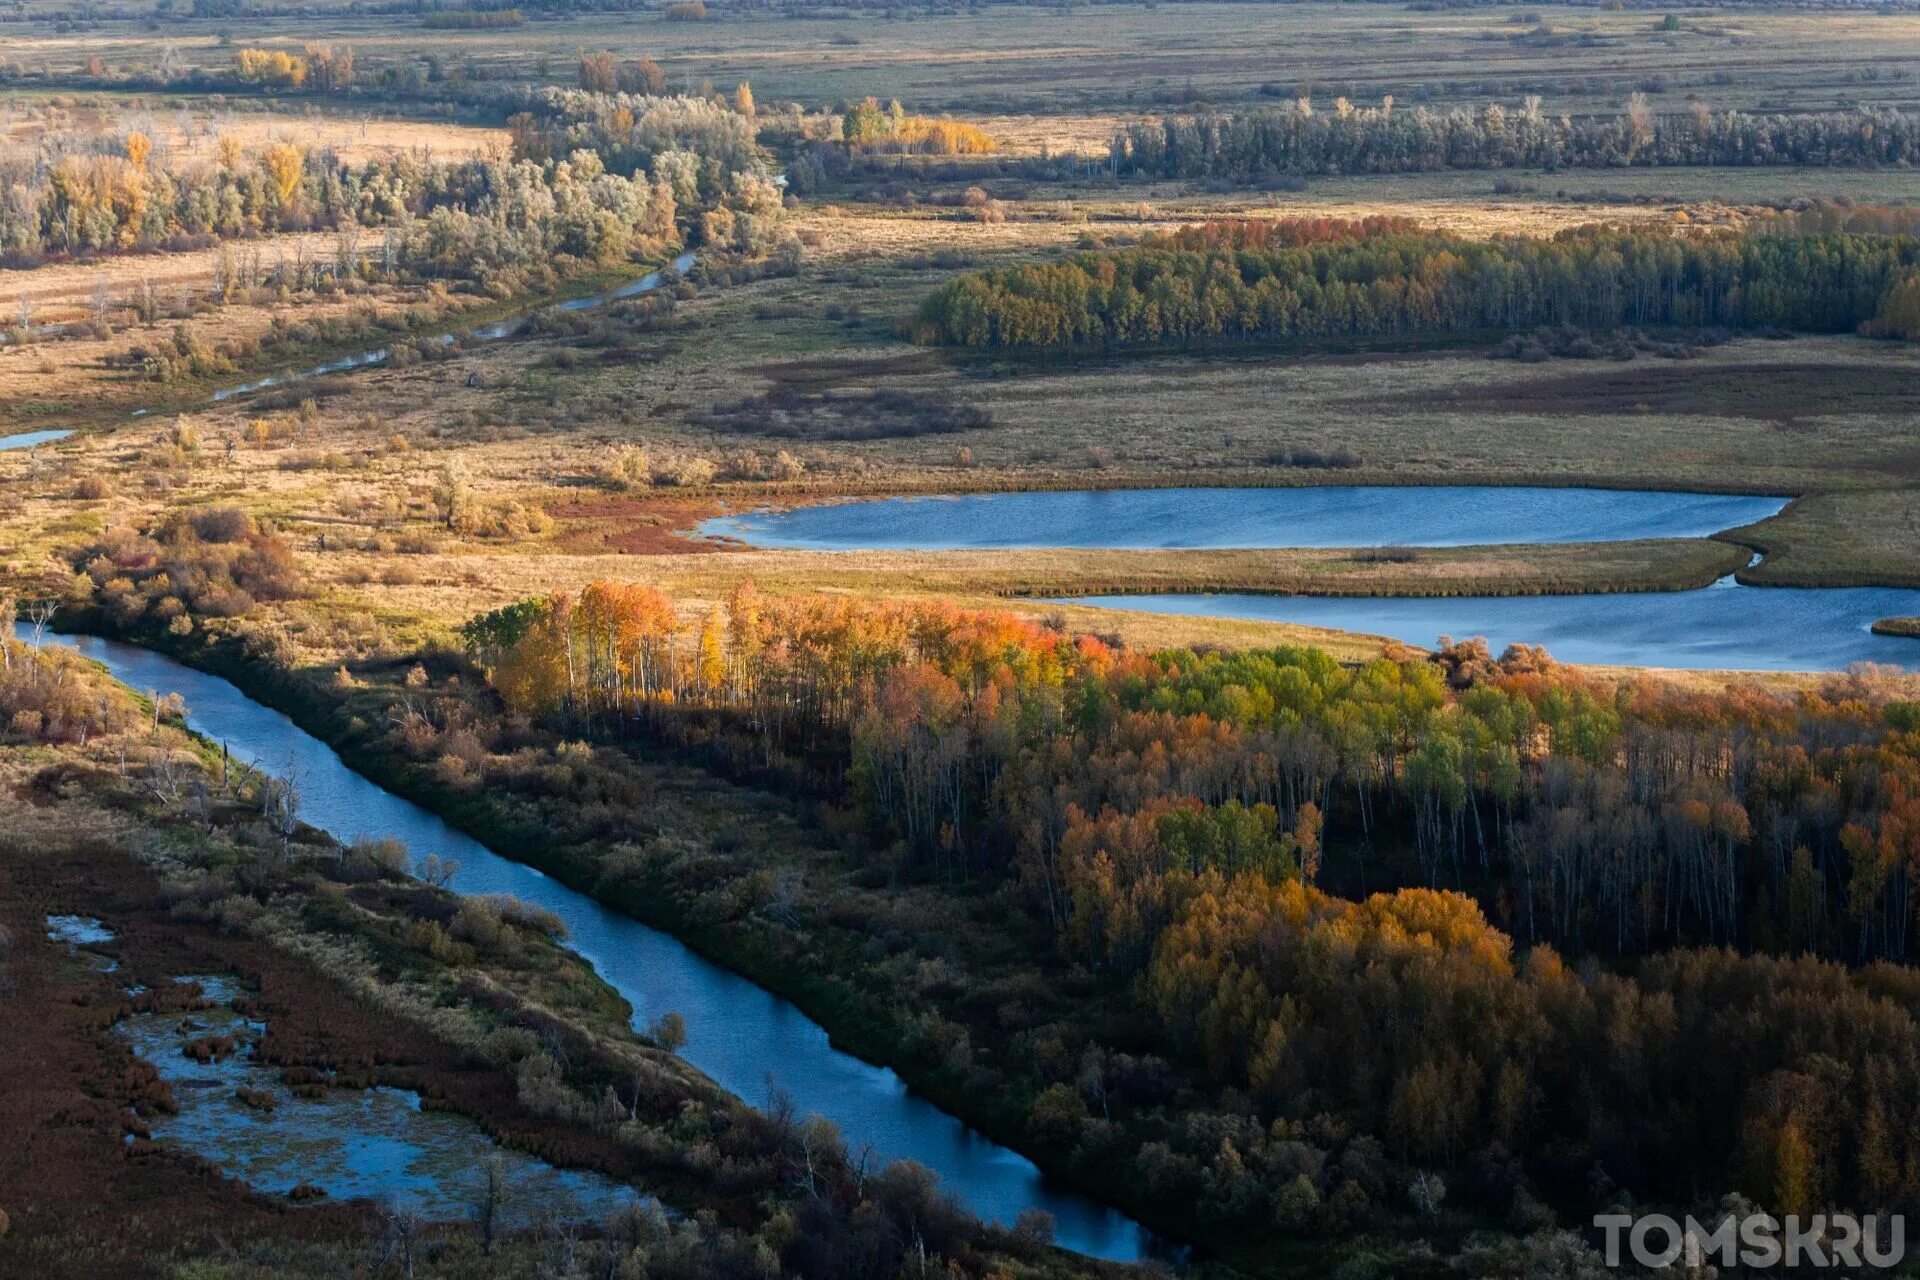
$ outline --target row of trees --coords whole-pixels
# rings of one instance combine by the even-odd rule
[[[438,162],[423,154],[398,153],[351,165],[333,153],[277,143],[249,151],[230,138],[221,139],[217,161],[195,165],[174,163],[142,132],[100,143],[62,139],[0,162],[0,258],[28,264],[48,254],[141,250],[299,229],[385,227],[398,233],[383,265],[438,275],[483,280],[508,267],[551,263],[557,256],[598,263],[657,256],[693,239],[753,253],[769,248],[777,234],[782,196],[760,166],[749,131],[724,125],[739,118],[699,100],[661,99],[634,117],[622,103],[573,125],[544,130],[520,117],[517,157]],[[530,144],[534,136],[568,145],[559,152]]]
[[[918,342],[979,347],[1040,348],[1519,330],[1565,325],[1597,329],[1643,325],[1767,327],[1842,333],[1873,321],[1891,292],[1920,267],[1920,239],[1871,233],[1751,234],[1588,227],[1544,239],[1511,237],[1480,241],[1420,229],[1400,218],[1351,222],[1211,223],[1152,238],[1138,247],[1085,253],[1059,262],[1031,264],[958,276],[922,303],[914,330]]]
[[[1782,1211],[1826,1204],[1920,1205],[1920,1049],[1911,929],[1920,856],[1920,709],[1859,676],[1795,695],[1593,683],[1528,650],[1493,661],[1480,645],[1451,646],[1437,660],[1340,665],[1320,650],[1139,654],[1000,614],[737,591],[727,607],[690,615],[653,589],[604,583],[475,618],[465,636],[510,709],[606,733],[644,731],[711,744],[731,763],[778,767],[850,802],[898,872],[1003,885],[1058,955],[1104,974],[1160,1027],[1162,1049],[1253,1101],[1259,1115],[1168,1107],[1169,1087],[1149,1070],[1112,1059],[1048,1066],[1032,1123],[1099,1170],[1125,1160],[1149,1183],[1235,1222],[1352,1228],[1387,1186],[1366,1149],[1422,1165],[1516,1167],[1493,1181],[1632,1186],[1683,1195],[1738,1187]],[[1558,952],[1616,956],[1618,969],[1570,969]]]
[[[684,155],[698,159],[701,179],[710,188],[732,172],[765,174],[751,115],[705,97],[672,97],[622,91],[599,92],[546,87],[534,94],[532,101],[508,120],[515,158],[545,162],[583,148],[598,153],[611,173],[653,172],[666,156]]]
[[[1208,114],[1139,122],[1118,131],[1109,144],[1109,163],[1112,173],[1163,178],[1253,181],[1280,174],[1386,173],[1466,169],[1793,165],[1848,167],[1904,166],[1920,160],[1920,114],[1889,108],[1802,114],[1717,113],[1698,101],[1681,113],[1661,113],[1637,93],[1618,116],[1545,115],[1536,96],[1512,110],[1493,103],[1477,110],[1396,109],[1391,95],[1371,109],[1338,98],[1330,111],[1317,110],[1309,100],[1235,114]]]
[[[352,167],[328,152],[309,152],[288,142],[249,149],[230,136],[219,139],[217,160],[199,164],[178,162],[144,132],[109,138],[55,135],[31,149],[0,157],[0,252],[12,261],[31,261],[44,254],[148,249],[181,242],[196,243],[275,230],[307,229],[352,220],[375,226],[455,195],[448,187],[454,171],[416,156],[398,156]]]

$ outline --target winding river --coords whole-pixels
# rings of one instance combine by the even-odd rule
[[[852,1150],[867,1144],[883,1159],[913,1158],[938,1173],[943,1185],[984,1218],[1010,1226],[1028,1208],[1053,1214],[1058,1244],[1092,1256],[1129,1262],[1149,1255],[1154,1239],[1136,1223],[1110,1208],[1049,1182],[1027,1158],[982,1136],[908,1089],[896,1074],[831,1047],[826,1031],[791,1004],[700,956],[664,932],[650,928],[524,865],[500,856],[419,806],[391,794],[350,769],[331,748],[225,681],[139,647],[95,637],[50,637],[104,664],[115,677],[137,690],[181,693],[188,703],[188,725],[263,768],[296,780],[303,819],[344,839],[368,833],[400,838],[418,858],[433,852],[460,862],[451,889],[465,895],[510,894],[552,910],[568,925],[572,946],[633,1004],[636,1027],[670,1010],[682,1014],[688,1027],[683,1057],[730,1091],[751,1102],[762,1102],[774,1086],[791,1096],[802,1113],[818,1113],[836,1122]],[[16,636],[29,640],[30,628],[16,623]]]
[[[371,833],[403,839],[417,857],[436,852],[461,864],[452,889],[463,894],[511,894],[554,911],[569,927],[573,945],[634,1006],[636,1026],[674,1010],[687,1022],[686,1059],[738,1096],[758,1102],[777,1086],[803,1110],[833,1119],[853,1148],[868,1145],[882,1158],[919,1160],[980,1216],[1006,1225],[1035,1207],[1053,1215],[1059,1244],[1098,1257],[1131,1262],[1156,1251],[1151,1234],[1118,1212],[1047,1181],[1028,1159],[985,1138],[909,1090],[897,1075],[831,1047],[826,1032],[792,1005],[691,951],[678,941],[502,856],[351,770],[329,747],[225,681],[137,647],[103,639],[61,637],[137,689],[179,692],[187,699],[189,725],[269,770],[297,780],[303,819],[342,838]],[[891,499],[737,515],[707,522],[701,532],[764,546],[843,550],[1050,547],[1136,548],[1438,546],[1698,537],[1775,516],[1786,502],[1781,498],[1577,489],[1346,486],[1290,489],[1179,489],[985,495],[951,499]],[[1670,666],[1833,669],[1862,659],[1920,665],[1920,645],[1865,630],[1876,617],[1920,613],[1920,592],[1759,590],[1727,584],[1699,592],[1478,599],[1388,599],[1240,596],[1134,596],[1079,601],[1114,608],[1288,621],[1388,635],[1423,646],[1442,633],[1546,644],[1562,660]],[[219,390],[215,401],[385,361],[384,347]],[[666,279],[664,270],[556,307],[578,312],[648,292]],[[525,314],[433,340],[483,342],[511,337],[530,320]],[[0,450],[50,443],[66,433],[38,432],[0,438]],[[686,253],[670,269],[683,274],[694,262]]]
[[[1030,1208],[1051,1214],[1060,1246],[1103,1259],[1132,1262],[1166,1250],[1150,1233],[1120,1213],[1046,1179],[1029,1159],[988,1139],[911,1091],[896,1074],[831,1047],[826,1031],[791,1004],[694,952],[670,936],[592,901],[528,866],[501,857],[432,814],[354,773],[335,752],[278,713],[247,698],[230,683],[135,646],[99,638],[58,636],[48,639],[75,647],[136,689],[178,692],[188,701],[190,726],[270,771],[297,779],[303,819],[346,840],[362,833],[398,837],[420,858],[434,852],[461,864],[452,889],[466,895],[510,894],[552,910],[567,924],[573,946],[633,1005],[636,1027],[672,1010],[688,1024],[683,1056],[729,1091],[749,1101],[762,1101],[777,1087],[802,1110],[834,1120],[852,1149],[868,1146],[882,1159],[914,1159],[938,1173],[944,1186],[983,1218],[1008,1226]],[[385,362],[392,347],[381,347],[301,369],[288,370],[213,392],[215,401]],[[685,252],[666,268],[601,292],[551,305],[553,310],[577,313],[649,292],[694,266],[695,254]],[[532,312],[428,339],[444,343],[501,341],[523,330]],[[27,448],[71,435],[63,430],[0,437],[0,449]],[[16,624],[16,636],[30,638],[25,624]]]

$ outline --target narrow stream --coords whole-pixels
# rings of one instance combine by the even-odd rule
[[[332,749],[227,682],[136,646],[92,637],[49,637],[76,648],[136,690],[181,693],[188,704],[188,725],[263,768],[296,780],[304,820],[345,840],[361,834],[398,837],[418,859],[432,853],[461,864],[450,888],[463,895],[511,894],[557,913],[571,932],[571,945],[632,1003],[637,1027],[673,1010],[688,1024],[684,1057],[732,1093],[759,1105],[775,1086],[791,1096],[802,1113],[816,1113],[835,1121],[853,1151],[867,1144],[883,1159],[911,1158],[935,1171],[944,1185],[983,1218],[1009,1226],[1028,1208],[1052,1214],[1060,1246],[1119,1262],[1142,1259],[1156,1250],[1154,1237],[1124,1215],[1047,1180],[1030,1160],[984,1137],[908,1089],[896,1074],[831,1047],[826,1031],[796,1007],[702,957],[670,936],[601,905],[532,868],[500,856],[417,805],[391,794],[350,769]],[[31,639],[30,627],[16,623],[16,636]]]
[[[476,343],[499,341],[521,332],[540,309],[576,313],[649,292],[659,287],[669,272],[683,276],[692,266],[697,255],[689,251],[676,258],[668,269],[654,271],[608,290],[519,313],[499,321],[465,330],[448,331],[423,340],[448,345],[461,341]],[[391,355],[392,346],[382,346],[302,369],[284,371],[213,392],[211,399],[216,403],[253,392],[382,363]],[[135,417],[147,412],[139,409]]]

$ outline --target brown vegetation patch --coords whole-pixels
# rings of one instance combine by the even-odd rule
[[[234,970],[257,976],[270,964],[278,977],[293,981],[293,967],[250,940],[212,935],[188,945],[183,931],[168,925],[153,878],[99,840],[8,845],[0,866],[0,923],[15,942],[4,963],[9,1031],[0,1040],[0,1129],[11,1136],[0,1154],[0,1203],[12,1222],[7,1248],[14,1274],[48,1277],[141,1277],[168,1274],[168,1247],[269,1226],[276,1232],[317,1239],[363,1233],[365,1205],[290,1215],[195,1158],[144,1142],[145,1125],[138,1115],[168,1109],[171,1096],[153,1068],[137,1059],[108,1029],[127,1005],[121,984],[153,977],[156,991],[172,987],[174,973]],[[46,939],[45,916],[77,910],[100,916],[118,935],[109,949],[123,964],[110,978],[69,957],[65,945]],[[308,1005],[302,1008],[325,1022],[345,1012],[339,999]],[[137,1217],[143,1229],[130,1234],[124,1224]]]
[[[630,497],[608,495],[579,500],[551,510],[552,515],[571,526],[566,541],[572,549],[588,552],[612,551],[632,555],[667,555],[741,550],[734,544],[692,537],[690,532],[702,521],[724,513],[724,506],[713,498],[676,498]]]
[[[769,393],[721,404],[693,416],[693,423],[721,433],[809,441],[851,441],[893,439],[990,429],[995,424],[991,413],[945,396],[924,394],[901,388],[885,387],[862,391],[809,393],[792,387],[781,387]]]

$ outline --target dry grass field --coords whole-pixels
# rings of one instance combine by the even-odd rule
[[[150,285],[177,298],[181,290],[204,295],[214,278],[223,252],[221,246],[181,251],[119,254],[90,260],[54,261],[31,270],[0,270],[0,314],[15,318],[23,302],[31,309],[34,325],[64,325],[89,317],[96,294],[103,282],[116,302],[125,299],[130,289]],[[265,270],[300,257],[332,259],[338,239],[333,232],[307,232],[270,235],[226,247],[226,254],[252,253],[258,256]],[[87,357],[61,363],[86,364]]]
[[[1185,483],[1583,483],[1819,495],[1754,535],[1772,554],[1757,579],[1920,582],[1920,562],[1906,522],[1920,484],[1920,359],[1908,347],[1844,337],[1733,341],[1679,361],[1644,355],[1629,363],[1564,360],[1532,365],[1486,359],[1485,342],[1437,352],[1259,351],[1038,363],[967,357],[915,348],[894,335],[919,298],[952,268],[933,261],[943,249],[985,264],[1073,244],[1088,229],[1071,218],[983,225],[932,212],[911,216],[846,211],[801,222],[813,245],[799,277],[712,290],[681,308],[689,327],[606,349],[560,341],[506,344],[433,369],[371,374],[345,389],[338,413],[388,412],[409,431],[462,442],[479,474],[585,484],[622,446],[695,454],[720,463],[741,452],[791,450],[808,468],[785,492],[868,492]],[[850,440],[791,438],[717,429],[713,411],[765,396],[858,397],[879,388],[989,413],[992,425],[951,433]],[[1288,459],[1340,451],[1352,455],[1337,473],[1289,464]]]
[[[1154,484],[1533,483],[1708,488],[1809,496],[1744,538],[1769,552],[1753,581],[1920,583],[1920,404],[1911,349],[1852,338],[1732,341],[1678,361],[1502,363],[1472,338],[1442,349],[1309,348],[1035,362],[926,351],[902,336],[919,300],[957,271],[1040,259],[1210,218],[1401,214],[1466,235],[1545,234],[1595,222],[1736,225],[1754,211],[1808,198],[1920,200],[1920,173],[1801,169],[1470,172],[1314,179],[1302,190],[1225,192],[1184,184],[987,178],[985,210],[963,207],[964,172],[916,159],[788,211],[803,257],[797,276],[701,288],[664,328],[597,319],[578,332],[501,343],[212,406],[207,393],[252,371],[318,359],[314,348],[273,347],[229,376],[161,387],[128,368],[127,353],[167,338],[172,321],[0,348],[0,431],[78,425],[84,438],[30,455],[0,455],[0,484],[17,499],[0,519],[0,559],[16,577],[42,575],[52,554],[115,523],[149,523],[181,505],[235,501],[291,530],[323,596],[299,608],[315,648],[421,633],[549,584],[638,576],[708,600],[747,575],[770,587],[987,599],[1162,587],[1415,591],[1576,589],[1695,584],[1739,567],[1747,552],[1728,543],[1419,554],[1410,564],[1339,555],[1064,553],[1007,566],[994,557],[904,556],[856,564],[842,557],[692,550],[675,532],[724,504],[862,493]],[[1114,127],[1179,103],[1282,101],[1298,90],[1441,105],[1543,95],[1549,110],[1611,110],[1636,89],[1673,111],[1688,102],[1801,109],[1909,101],[1920,52],[1920,15],[1689,15],[1674,33],[1646,13],[1563,8],[1436,12],[1311,4],[1078,10],[1070,18],[1024,7],[953,18],[663,21],[656,15],[588,16],[505,31],[432,31],[324,5],[299,18],[267,14],[236,40],[295,51],[308,39],[353,46],[365,66],[433,56],[468,79],[568,82],[580,48],[658,57],[677,87],[749,80],[766,106],[876,94],[973,119],[1012,157],[1102,150]],[[351,159],[404,148],[446,157],[500,153],[501,129],[396,115],[371,103],[38,91],[1,98],[0,144],[23,148],[55,133],[143,128],[177,156],[208,157],[219,136],[333,149]],[[203,293],[219,255],[196,250],[0,272],[0,315],[28,300],[38,323],[86,320],[102,279],[117,302],[149,282],[164,295]],[[245,342],[290,324],[423,305],[454,325],[476,300],[385,286],[366,297],[254,296],[191,321],[210,342]],[[62,33],[32,6],[10,33],[9,57],[32,70],[100,56],[111,74],[152,64],[161,41],[124,23]],[[985,418],[954,432],[869,431],[845,405],[877,393],[905,397],[911,413],[976,412]],[[467,537],[435,527],[435,491],[451,471],[494,513],[492,531]],[[233,56],[216,23],[167,23],[174,64],[219,69]],[[1256,625],[1129,617],[1112,625],[1157,640],[1272,635]],[[607,477],[636,449],[669,471],[693,464],[686,488],[625,495]],[[769,396],[816,406],[828,430],[769,436],[753,424]],[[333,251],[325,234],[247,242],[263,259]],[[181,456],[175,411],[201,443]]]
[[[217,161],[219,139],[230,136],[251,151],[276,143],[289,143],[312,150],[331,150],[351,164],[386,154],[415,151],[446,160],[503,153],[509,139],[503,129],[460,123],[404,118],[366,108],[359,110],[315,102],[157,93],[84,92],[51,94],[13,93],[0,100],[0,150],[30,146],[61,135],[118,134],[138,130],[154,141],[159,152],[179,162]]]
[[[1487,359],[1485,342],[1442,351],[1257,351],[1044,363],[969,358],[910,346],[896,332],[921,297],[954,269],[1063,251],[1090,235],[1128,235],[1217,213],[1256,213],[1264,201],[1186,196],[1132,212],[1115,202],[1023,202],[1005,222],[977,222],[941,208],[803,210],[795,225],[807,248],[798,277],[708,288],[680,308],[682,328],[513,341],[413,367],[376,369],[192,412],[199,455],[156,474],[151,460],[167,454],[171,419],[141,421],[33,458],[0,460],[35,491],[8,519],[0,560],[31,566],[78,533],[185,503],[238,500],[297,531],[337,615],[448,621],[554,582],[637,575],[709,599],[744,575],[770,586],[990,597],[1166,587],[1414,591],[1567,589],[1697,584],[1738,568],[1746,554],[1732,547],[1641,546],[1503,553],[1490,562],[1424,554],[1416,565],[1357,565],[1349,556],[1061,556],[1008,569],[990,557],[909,557],[862,568],[833,556],[622,554],[677,550],[672,532],[721,502],[849,493],[1150,484],[1589,483],[1816,495],[1750,535],[1770,553],[1755,580],[1920,582],[1920,557],[1909,526],[1920,497],[1920,358],[1903,346],[1846,338],[1735,341],[1684,360],[1506,362]],[[992,424],[951,433],[846,440],[778,437],[718,428],[715,411],[771,394],[854,399],[878,389],[986,412]],[[120,411],[152,388],[103,371],[78,340],[0,354],[0,375],[23,387],[108,386]],[[555,527],[466,541],[431,529],[434,487],[451,465],[486,503],[550,514]],[[720,487],[695,486],[687,503],[606,501],[607,475],[623,451],[639,448],[664,464],[686,457],[713,463]],[[1603,214],[1597,206],[1477,202],[1458,195],[1414,205],[1424,219],[1474,233],[1571,225]],[[805,471],[772,487],[751,478],[753,462],[787,449]],[[1356,212],[1397,206],[1319,204],[1311,194],[1281,197],[1290,211]],[[79,475],[116,476],[109,501],[74,498]],[[1289,461],[1337,451],[1351,464],[1331,472]],[[1668,218],[1673,210],[1630,205],[1618,217]],[[246,441],[256,418],[273,424],[268,442]],[[232,308],[234,324],[262,309]]]
[[[989,113],[1138,112],[1189,100],[1232,102],[1313,85],[1326,100],[1339,93],[1361,102],[1392,92],[1402,104],[1480,102],[1539,92],[1552,110],[1614,109],[1637,88],[1680,104],[1690,92],[1721,106],[1822,108],[1862,101],[1904,101],[1920,93],[1911,77],[1920,42],[1920,14],[1909,12],[1754,11],[1686,13],[1678,31],[1661,30],[1658,12],[1544,5],[1417,12],[1385,4],[992,6],[949,16],[728,16],[708,22],[672,22],[657,13],[574,15],[502,31],[422,31],[410,17],[361,15],[345,4],[320,4],[246,21],[169,18],[156,30],[134,22],[108,22],[86,31],[58,30],[53,17],[71,9],[63,0],[35,0],[9,32],[7,57],[30,69],[76,74],[95,56],[112,71],[156,67],[167,47],[175,66],[220,68],[232,57],[221,36],[296,51],[308,40],[351,45],[363,60],[407,63],[428,53],[476,78],[518,80],[567,74],[577,49],[606,47],[623,56],[653,55],[680,84],[752,82],[762,101],[825,102],[872,93],[925,109]]]

